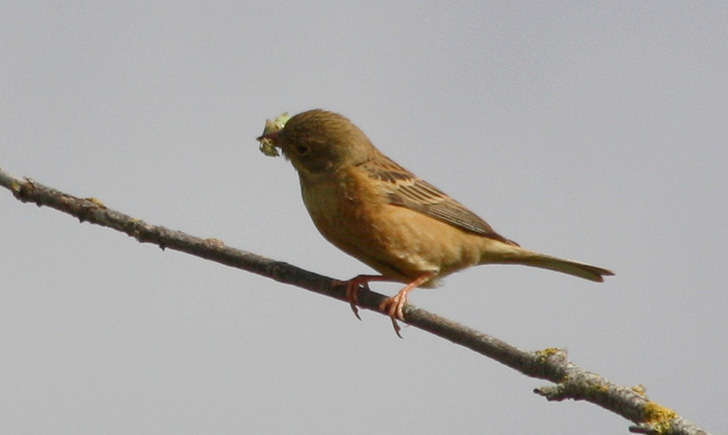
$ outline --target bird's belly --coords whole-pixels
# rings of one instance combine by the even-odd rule
[[[480,256],[478,243],[465,243],[464,238],[476,236],[412,210],[359,196],[343,194],[334,184],[302,189],[304,202],[315,225],[325,238],[340,249],[367,264],[387,277],[407,283],[425,273],[433,272],[438,276],[443,276],[458,270],[478,263]]]

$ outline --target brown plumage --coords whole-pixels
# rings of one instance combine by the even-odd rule
[[[486,222],[454,199],[391,160],[374,147],[366,135],[345,117],[332,112],[316,109],[294,115],[280,131],[265,136],[280,148],[298,172],[305,205],[317,228],[325,238],[345,252],[368,264],[383,275],[360,275],[347,282],[347,295],[356,314],[357,290],[371,281],[399,281],[407,284],[400,292],[383,303],[380,309],[389,314],[399,335],[396,319],[403,320],[402,308],[406,302],[408,293],[416,287],[430,287],[441,277],[470,266],[490,263],[519,264],[553,270],[600,282],[605,275],[614,275],[611,271],[595,266],[554,257],[527,250],[499,234]]]

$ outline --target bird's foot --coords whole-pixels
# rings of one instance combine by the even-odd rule
[[[346,285],[346,298],[349,303],[352,310],[357,318],[361,321],[361,318],[358,312],[358,298],[359,290],[363,289],[370,292],[368,282],[373,281],[387,281],[388,279],[382,276],[376,275],[359,275],[347,281],[339,282]]]
[[[402,309],[407,300],[407,293],[411,290],[406,287],[394,296],[388,298],[381,302],[379,306],[379,310],[390,317],[395,333],[399,338],[403,338],[401,334],[400,335],[401,328],[396,320],[404,320]]]
[[[407,303],[408,293],[431,279],[436,274],[433,272],[429,272],[421,275],[399,291],[397,294],[385,300],[379,305],[379,309],[381,312],[386,314],[391,318],[394,330],[398,337],[402,338],[400,333],[401,329],[396,320],[404,321],[403,307]]]

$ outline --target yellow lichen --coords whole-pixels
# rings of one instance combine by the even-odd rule
[[[658,433],[665,433],[670,427],[671,422],[679,416],[674,410],[670,409],[649,400],[644,406],[644,422],[651,424]]]
[[[539,359],[544,361],[553,356],[563,352],[561,349],[554,347],[550,347],[542,350],[539,350],[535,352]]]
[[[107,208],[103,203],[102,201],[97,198],[93,197],[83,198],[101,208]]]
[[[646,388],[644,385],[640,384],[633,386],[630,389],[641,396],[646,397]]]
[[[592,384],[595,390],[602,393],[606,393],[610,391],[610,387],[608,384],[602,383],[594,383]]]

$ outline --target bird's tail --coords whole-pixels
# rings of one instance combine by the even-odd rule
[[[497,247],[492,246],[484,252],[481,260],[481,264],[497,263],[504,264],[518,264],[536,267],[560,272],[598,282],[604,282],[604,276],[610,276],[615,274],[607,269],[583,263],[559,258],[527,250],[518,246],[504,244],[499,242]]]

